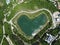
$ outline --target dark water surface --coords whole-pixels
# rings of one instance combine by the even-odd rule
[[[18,24],[23,32],[27,35],[32,36],[32,33],[42,25],[43,25],[47,22],[47,18],[45,14],[40,14],[39,16],[31,20],[32,19],[30,19],[25,15],[20,16],[20,17],[17,21]]]

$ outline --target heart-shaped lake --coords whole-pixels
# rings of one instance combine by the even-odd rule
[[[34,18],[35,19],[30,19],[28,16],[24,15],[20,16],[17,21],[18,24],[22,31],[27,35],[32,36],[33,32],[37,32],[39,30],[44,26],[42,25],[45,25],[47,21],[47,16],[44,14],[40,14],[40,15]]]

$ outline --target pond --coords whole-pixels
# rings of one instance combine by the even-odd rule
[[[33,32],[38,32],[43,26],[44,25],[46,24],[47,20],[47,16],[44,14],[40,14],[39,16],[34,18],[35,19],[28,19],[30,18],[25,15],[20,16],[17,21],[18,24],[21,29],[26,35],[31,36],[32,36]]]

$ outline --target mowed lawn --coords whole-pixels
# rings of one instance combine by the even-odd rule
[[[22,4],[18,4],[14,9],[13,11],[12,9],[10,16],[7,16],[7,20],[9,21],[16,13],[22,10],[28,11],[31,10],[29,11],[34,10],[44,8],[49,9],[52,13],[56,11],[57,9],[53,4],[52,2],[49,2],[45,0],[32,0],[28,2],[27,0],[28,3],[24,3],[24,1]]]

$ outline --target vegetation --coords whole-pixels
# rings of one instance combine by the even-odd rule
[[[3,20],[4,18],[2,6],[0,8],[0,43],[3,37]]]
[[[24,45],[23,41],[17,36],[13,34],[11,36],[10,34],[10,38],[14,44],[15,45]]]
[[[35,7],[36,5],[38,9],[44,8],[49,9],[52,13],[58,10],[52,3],[53,2],[49,2],[44,0],[45,1],[39,0],[33,0],[28,3],[26,3],[18,4],[14,9],[14,11],[13,9],[10,15],[10,16],[7,17],[8,22],[17,12],[18,12],[22,10],[28,11],[31,10],[36,10]]]
[[[41,42],[41,45],[50,45],[48,43],[43,40],[39,41]]]
[[[36,35],[40,38],[42,38],[42,37],[49,27],[50,28],[52,25],[52,19],[50,14],[48,13],[50,12],[48,12],[44,10],[40,12],[44,12],[47,16],[49,19],[47,20],[51,21],[47,23],[46,28],[45,26],[43,30],[42,28],[42,31],[41,31]],[[31,43],[37,42],[35,41],[39,38],[36,38],[34,36],[34,38],[30,40],[26,38],[21,34],[19,32],[17,29],[14,29],[14,32],[22,39],[26,42]],[[14,24],[15,24],[15,23],[14,22]]]
[[[5,22],[4,24],[5,28],[5,34],[7,35],[11,35],[12,34],[11,25]]]
[[[3,36],[4,35],[0,35],[0,43],[1,43]]]
[[[27,42],[27,43],[33,43],[36,42],[36,40],[41,39],[45,32],[47,31],[48,28],[50,28],[52,26],[52,18],[51,18],[51,15],[49,14],[50,13],[44,10],[43,10],[44,13],[47,14],[48,17],[49,19],[48,19],[49,21],[46,26],[44,27],[44,29],[37,34],[37,37],[33,37],[33,39],[30,40],[25,37],[22,34],[19,33],[19,31],[17,31],[17,29],[14,27],[14,29],[13,30],[15,34],[17,34],[17,36],[13,34],[12,34],[11,25],[5,22],[5,23],[3,24],[4,14],[6,14],[7,13],[6,17],[7,16],[7,20],[10,21],[11,18],[15,16],[15,14],[17,14],[19,11],[24,10],[24,11],[34,11],[35,10],[41,9],[44,8],[50,10],[52,14],[54,12],[58,10],[56,7],[53,5],[53,3],[49,1],[46,0],[24,0],[24,2],[20,4],[17,4],[18,2],[16,2],[16,0],[14,0],[14,3],[13,0],[11,0],[10,4],[8,5],[6,4],[6,0],[0,0],[0,43],[3,37],[3,35],[6,35],[6,36],[9,35],[10,39],[12,40],[13,43],[14,43],[14,45],[24,45],[23,41],[22,40],[24,40],[25,42]],[[60,29],[57,28],[56,29],[54,29],[49,32],[47,32],[51,34],[54,35],[54,36],[57,35],[57,33],[59,32]],[[9,45],[8,41],[6,40],[6,38],[3,39],[3,42],[2,45]],[[41,45],[49,45],[43,39],[42,40],[40,40]],[[52,45],[60,45],[60,39],[59,40],[55,41],[55,44]],[[5,34],[3,34],[3,25],[5,26]],[[16,7],[13,9],[13,4],[16,4]],[[8,14],[9,11],[11,11],[11,13],[10,14]],[[27,2],[26,4],[25,1]],[[35,13],[34,15],[37,14]],[[60,2],[60,0],[58,0]],[[39,13],[41,13],[39,12]],[[21,39],[23,39],[21,40]],[[60,11],[60,10],[59,10]],[[29,14],[30,15],[30,14]],[[9,15],[9,16],[8,16]]]
[[[4,38],[2,45],[9,45],[8,40],[7,42],[6,38]]]
[[[60,0],[58,0],[59,1],[60,3]]]
[[[60,45],[60,39],[56,41],[54,41],[52,45]]]
[[[52,36],[56,36],[60,30],[60,29],[56,28],[55,29],[51,29],[48,33],[54,35]]]

